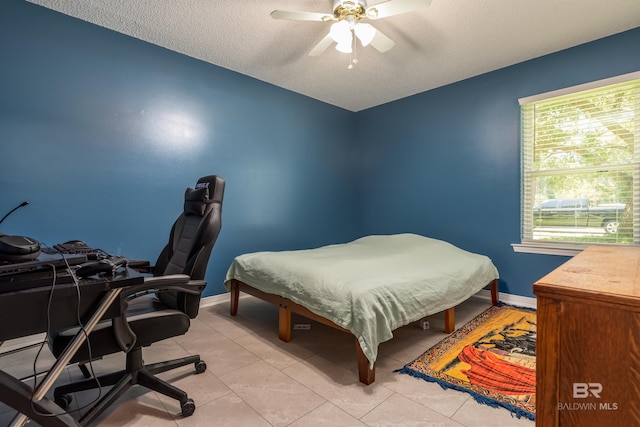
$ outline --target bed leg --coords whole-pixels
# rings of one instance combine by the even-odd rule
[[[455,329],[455,316],[454,307],[452,307],[444,311],[445,333],[452,333]]]
[[[498,294],[499,292],[498,281],[499,280],[495,279],[491,282],[490,289],[491,293],[492,305],[498,305],[499,299]]]
[[[231,284],[230,297],[231,295],[230,304],[230,312],[231,316],[235,316],[237,315],[239,300],[239,294],[240,292],[238,284],[234,281],[233,280]]]
[[[279,337],[282,341],[287,342],[291,341],[291,310],[285,305],[279,305]]]
[[[359,342],[357,338],[354,338],[356,347],[357,359],[359,378],[360,382],[364,383],[365,385],[369,385],[375,381],[375,364],[372,370],[369,366],[369,361],[363,352]]]

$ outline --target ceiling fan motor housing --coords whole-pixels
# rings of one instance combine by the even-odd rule
[[[366,16],[366,12],[367,8],[366,0],[335,0],[333,5],[334,17],[339,20],[344,20],[347,16],[351,16],[357,20],[361,18]]]

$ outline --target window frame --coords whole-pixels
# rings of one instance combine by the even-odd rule
[[[513,250],[517,252],[569,256],[577,255],[585,248],[593,243],[564,242],[552,241],[537,241],[524,235],[526,229],[532,230],[532,224],[525,224],[527,217],[524,212],[526,192],[531,183],[533,172],[526,170],[525,160],[526,150],[531,148],[525,147],[523,134],[520,138],[521,185],[520,194],[521,198],[520,203],[520,243],[512,244]],[[522,98],[518,100],[520,106],[561,96],[574,94],[611,85],[627,82],[640,79],[640,71],[556,90]],[[635,167],[633,172],[635,184],[634,195],[634,235],[637,242],[640,237],[640,222],[638,217],[640,213],[640,191],[636,191],[640,181],[640,150],[635,151]],[[638,247],[638,244],[622,244],[626,247]],[[597,244],[618,246],[614,243],[597,243]],[[640,138],[640,135],[635,137]]]

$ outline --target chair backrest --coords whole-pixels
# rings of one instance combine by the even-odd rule
[[[221,213],[225,182],[220,176],[210,175],[199,179],[194,189],[190,188],[186,189],[183,213],[179,216],[172,227],[168,242],[159,255],[154,268],[154,275],[159,276],[173,274],[185,274],[196,280],[204,280],[210,255],[221,228]],[[170,291],[157,293],[158,297],[164,304],[183,311],[192,319],[197,315],[200,302],[200,295],[187,294],[183,292]]]

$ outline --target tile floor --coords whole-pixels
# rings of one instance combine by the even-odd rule
[[[286,344],[277,338],[277,309],[273,306],[249,296],[241,298],[238,317],[230,317],[227,301],[204,307],[185,336],[155,344],[144,351],[146,363],[198,353],[209,366],[204,374],[194,375],[192,365],[160,375],[189,393],[196,403],[197,409],[191,417],[182,418],[177,402],[135,386],[94,423],[100,426],[293,426],[417,426],[426,427],[463,426],[534,426],[534,421],[514,418],[509,411],[478,404],[466,393],[443,389],[435,384],[394,372],[443,338],[443,315],[429,316],[430,329],[424,331],[414,323],[397,330],[394,339],[380,345],[375,382],[368,387],[358,382],[353,339],[346,334],[295,315],[292,323],[311,324],[310,330],[294,330],[292,341]],[[29,375],[37,348],[0,358],[1,369],[20,377]],[[458,327],[489,306],[489,301],[473,297],[459,307],[456,313]],[[125,361],[121,354],[94,363],[94,370],[99,373],[122,369]],[[69,366],[59,379],[60,383],[81,379],[81,374],[77,366]],[[70,409],[89,403],[96,397],[87,392],[75,395]],[[14,415],[9,408],[0,405],[0,425],[7,425]],[[48,367],[52,357],[45,348],[38,359],[37,369]],[[76,418],[82,410],[73,413]]]

